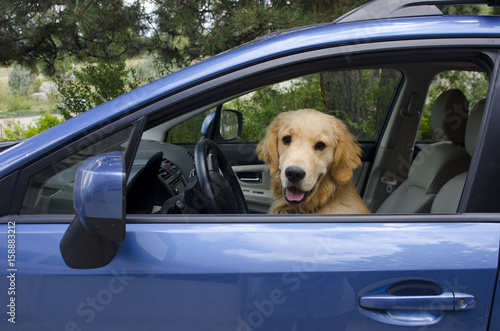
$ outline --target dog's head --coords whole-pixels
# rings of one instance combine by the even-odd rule
[[[311,109],[302,109],[300,110],[280,113],[267,129],[266,136],[257,146],[257,153],[259,158],[268,164],[272,175],[279,176],[284,200],[290,205],[297,205],[302,203],[312,196],[323,178],[328,177],[337,185],[343,184],[351,179],[354,169],[361,164],[360,158],[361,150],[343,122],[333,116]]]

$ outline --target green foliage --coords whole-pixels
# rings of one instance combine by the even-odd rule
[[[491,11],[491,9],[485,6],[481,5],[447,5],[449,6],[444,6],[439,9],[445,14],[448,15],[472,15],[489,14]]]
[[[29,69],[22,66],[15,64],[17,65],[13,65],[11,72],[9,74],[8,84],[12,94],[19,96],[24,96],[28,95],[29,88],[33,78]]]
[[[157,52],[166,69],[175,64],[182,68],[191,63],[252,40],[261,35],[314,23],[330,22],[341,15],[369,1],[367,0],[237,0],[86,0],[74,1],[52,0],[37,1],[33,0],[4,1],[0,5],[0,43],[2,47],[0,54],[0,64],[9,65],[16,61],[34,69],[41,62],[43,71],[51,75],[58,73],[56,69],[64,68],[68,57],[83,61],[114,61],[138,55],[143,52]],[[443,11],[450,14],[491,14],[499,11],[486,6],[444,6]]]
[[[131,67],[128,71],[128,77],[126,77],[127,83],[127,91],[133,90],[147,83],[151,82],[164,76],[165,75],[157,75],[159,74],[150,70],[144,68],[140,67]]]
[[[167,135],[167,143],[195,143],[199,141],[202,136],[201,131],[203,121],[210,111],[206,111],[176,126],[170,130]]]
[[[174,72],[180,69],[178,67],[174,67],[168,64],[163,62],[159,57],[152,54],[144,54],[141,56],[133,59],[128,62],[128,66],[131,67],[131,75],[137,76],[131,80],[134,80],[148,82],[161,78],[165,76],[170,72]]]
[[[447,71],[439,74],[434,80],[430,87],[429,92],[424,109],[421,120],[419,132],[417,139],[421,141],[436,141],[441,139],[444,137],[438,137],[433,131],[431,123],[431,116],[432,108],[438,96],[443,92],[450,89],[460,89],[465,95],[469,102],[469,112],[473,106],[487,95],[489,84],[489,80],[486,74],[484,73],[465,71]]]
[[[91,87],[85,82],[80,81],[74,76],[56,76],[55,81],[58,87],[58,94],[53,95],[57,104],[53,110],[59,113],[67,120],[77,114],[84,112],[92,107],[91,98],[92,100],[92,94]]]
[[[269,87],[256,91],[249,95],[234,100],[226,104],[227,108],[232,108],[242,112],[244,121],[241,141],[253,142],[261,140],[265,133],[264,129],[280,112],[299,109],[300,108],[313,108],[322,111],[327,111],[323,102],[319,75],[312,75],[304,77],[279,85]]]
[[[1,96],[0,103],[0,110],[3,112],[10,112],[8,113],[15,112],[21,111],[30,110],[32,106],[32,102],[28,98],[17,95],[10,94],[6,94]]]
[[[263,138],[267,126],[275,116],[277,116],[280,112],[302,108],[313,108],[322,111],[327,111],[322,100],[319,75],[311,75],[278,85],[276,85],[259,90],[224,104],[224,108],[234,109],[240,111],[243,115],[243,129],[240,141],[253,142],[258,141]],[[200,131],[204,118],[208,115],[208,111],[194,117],[171,129],[168,133],[167,142],[172,143],[193,143],[198,141],[201,136]]]
[[[114,64],[109,64],[100,62],[96,65],[85,65],[81,71],[74,72],[78,81],[84,83],[88,86],[92,86],[95,90],[90,95],[92,104],[97,105],[114,98],[125,93],[127,76],[128,72],[125,68],[125,61],[121,61]]]
[[[36,115],[43,111],[47,111],[53,107],[53,106],[50,100],[33,98],[32,96],[25,96],[15,95],[9,92],[7,87],[3,88],[0,88],[0,117],[7,117],[29,115]]]
[[[30,91],[33,92],[37,92],[39,90],[40,86],[44,80],[39,78],[35,78],[31,83],[30,87]]]
[[[33,68],[40,64],[45,72],[51,75],[56,74],[56,66],[60,60],[69,55],[81,60],[89,60],[104,59],[108,61],[121,59],[125,56],[131,56],[148,49],[150,42],[145,36],[147,29],[151,24],[141,0],[132,1],[116,0],[111,1],[89,0],[73,1],[51,0],[38,1],[33,0],[3,1],[0,6],[2,14],[0,18],[0,42],[2,49],[0,56],[0,65],[10,65],[14,60]]]
[[[361,92],[351,102],[352,107],[359,110],[358,116],[345,116],[330,102],[326,105],[324,95],[325,91],[322,87],[322,78],[326,73],[310,75],[261,89],[225,103],[224,108],[230,108],[240,111],[243,115],[243,129],[240,141],[249,142],[258,142],[265,136],[265,129],[274,118],[281,112],[306,108],[310,108],[336,115],[337,117],[344,116],[344,120],[352,132],[356,133],[359,140],[375,140],[395,89],[397,78],[392,76],[396,71],[391,72],[389,76],[381,74],[380,70],[362,70],[355,73],[359,80],[351,90],[355,91],[359,87]],[[174,128],[168,133],[168,142],[179,143],[192,143],[199,140],[201,124],[207,113],[203,113],[194,118],[189,120]],[[346,86],[340,85],[329,89],[331,98],[336,100],[346,96]]]
[[[15,140],[26,139],[31,137],[56,125],[62,122],[63,120],[49,113],[44,113],[41,117],[35,120],[31,123],[25,128],[19,121],[7,121],[7,125],[3,128],[5,137],[4,140]]]
[[[355,0],[334,2],[327,0],[297,0],[293,1],[283,0],[186,0],[156,0],[157,8],[155,12],[158,18],[158,29],[154,30],[151,39],[160,57],[164,62],[184,67],[194,62],[216,54],[250,41],[260,36],[285,29],[298,27],[313,23],[328,22],[367,1],[368,0]]]
[[[100,104],[110,100],[127,92],[143,84],[149,78],[145,76],[141,70],[135,69],[127,69],[124,61],[120,61],[112,64],[100,62],[94,65],[89,63],[80,70],[76,70],[71,76],[57,76],[56,81],[59,93],[55,96],[57,103],[55,111],[63,115],[64,119],[68,119],[75,115],[83,112]]]

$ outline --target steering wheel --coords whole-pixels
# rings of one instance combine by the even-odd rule
[[[230,163],[215,142],[206,138],[202,138],[197,144],[194,151],[196,173],[199,185],[202,192],[208,200],[207,211],[212,214],[216,214],[227,213],[225,214],[238,213],[243,214],[248,212],[248,208],[242,191],[235,174],[231,167]]]

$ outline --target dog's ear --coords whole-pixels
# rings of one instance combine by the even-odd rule
[[[356,142],[353,135],[349,131],[346,125],[341,121],[335,118],[335,124],[333,127],[337,129],[335,133],[338,139],[336,148],[334,150],[334,159],[331,171],[331,174],[335,181],[340,184],[347,182],[352,178],[354,169],[356,169],[361,163],[361,158],[362,150]]]
[[[264,139],[260,141],[256,148],[256,152],[259,159],[263,161],[269,165],[271,173],[277,173],[279,164],[278,147],[278,132],[281,122],[281,118],[279,114],[268,127]]]

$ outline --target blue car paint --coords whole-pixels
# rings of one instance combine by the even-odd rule
[[[80,185],[75,185],[74,192],[74,203],[76,213],[82,217],[81,222],[87,230],[91,233],[87,220],[98,216],[113,219],[124,219],[125,215],[124,200],[125,179],[123,154],[119,152],[110,152],[101,154],[87,161],[78,168],[75,180]],[[89,183],[93,183],[92,187],[98,187],[102,189],[99,192],[91,191]],[[115,199],[111,201],[111,196]]]
[[[473,37],[498,37],[500,33],[500,22],[499,17],[451,16],[449,17],[438,17],[408,18],[338,24],[325,24],[274,35],[224,53],[148,84],[99,106],[19,144],[0,154],[0,179],[54,149],[64,145],[82,134],[93,130],[98,126],[112,121],[147,104],[209,79],[246,66],[288,54],[292,54],[309,50],[338,45],[360,44],[377,41],[386,41],[406,39],[462,38]]]
[[[392,321],[392,325],[415,325],[432,330],[435,323],[442,329],[453,326],[454,330],[485,330],[489,317],[483,313],[491,304],[491,293],[485,290],[494,286],[499,259],[500,224],[474,223],[448,224],[444,223],[330,224],[127,224],[127,241],[122,243],[114,260],[105,267],[89,270],[76,270],[67,267],[61,257],[58,244],[68,225],[42,225],[18,224],[16,231],[24,239],[18,242],[16,272],[17,322],[14,326],[0,318],[0,329],[37,329],[42,325],[45,330],[112,330],[117,321],[127,329],[210,330],[285,330],[310,325],[312,330],[359,329],[369,325],[369,330],[389,330],[390,324],[372,322],[378,320]],[[475,294],[477,309],[463,312],[442,312],[396,311],[387,313],[363,309],[357,304],[360,297],[380,287],[407,280],[425,280],[436,282],[443,291],[458,291]],[[8,289],[8,279],[1,277],[0,288]],[[7,251],[6,241],[0,241],[0,251]],[[7,265],[5,254],[0,256],[0,265]],[[0,231],[6,233],[6,224],[1,224]],[[393,271],[398,271],[399,278],[393,279]]]

